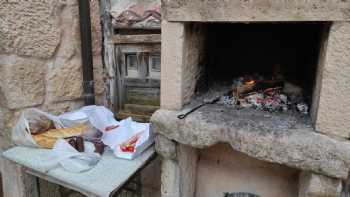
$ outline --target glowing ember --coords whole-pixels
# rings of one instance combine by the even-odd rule
[[[284,86],[285,82],[281,80],[277,80],[265,79],[261,76],[257,76],[257,78],[255,78],[248,76],[250,77],[240,77],[233,80],[232,90],[232,94],[221,97],[220,102],[224,104],[234,106],[238,109],[243,108],[253,108],[266,111],[273,112],[281,111],[296,110],[304,114],[308,114],[308,106],[305,102],[302,94],[288,94],[283,91],[290,92]]]
[[[247,85],[254,85],[255,83],[255,81],[253,80],[247,80],[249,81],[245,81],[244,84]]]

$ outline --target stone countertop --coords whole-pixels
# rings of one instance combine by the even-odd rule
[[[346,179],[348,175],[350,163],[350,142],[338,140],[319,133],[315,132],[309,118],[295,112],[275,113],[264,112],[252,109],[246,109],[238,110],[219,104],[211,104],[203,107],[181,120],[176,116],[189,110],[190,106],[186,107],[183,111],[174,111],[161,109],[154,113],[151,120],[153,131],[177,142],[199,148],[207,147],[220,142],[230,143],[234,150],[242,152],[252,157],[262,160],[286,165],[290,167],[313,172],[336,178]]]

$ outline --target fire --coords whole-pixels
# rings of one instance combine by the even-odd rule
[[[247,85],[254,85],[255,84],[255,80],[247,80],[249,81],[245,81],[244,84]]]

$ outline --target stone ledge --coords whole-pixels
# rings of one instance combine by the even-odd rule
[[[153,114],[151,121],[154,132],[165,136],[182,144],[190,145],[194,147],[201,148],[207,147],[220,142],[230,143],[234,150],[242,152],[252,157],[262,160],[281,164],[298,169],[310,171],[336,178],[346,179],[348,175],[350,163],[350,143],[346,141],[340,141],[329,137],[325,135],[314,132],[309,119],[301,117],[291,113],[269,113],[248,109],[238,111],[217,104],[213,105],[208,105],[189,115],[186,119],[180,120],[176,116],[181,112],[161,109]]]
[[[349,1],[316,0],[307,1],[303,0],[293,0],[289,1],[273,0],[251,0],[247,1],[207,0],[193,0],[189,1],[179,0],[164,0],[162,3],[163,18],[169,21],[228,21],[230,22],[235,21],[350,21],[350,16]]]

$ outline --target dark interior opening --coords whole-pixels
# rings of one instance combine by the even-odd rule
[[[226,85],[230,85],[233,79],[242,76],[258,74],[267,77],[273,76],[277,73],[283,76],[283,80],[290,82],[302,88],[310,104],[316,76],[316,71],[318,63],[323,34],[328,26],[328,23],[315,22],[311,23],[256,23],[252,24],[232,23],[212,23],[204,24],[205,34],[204,56],[202,64],[204,74],[197,84],[197,91],[203,90],[217,84]]]

